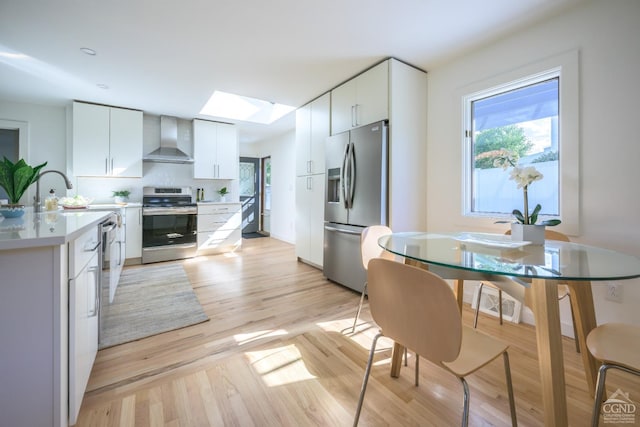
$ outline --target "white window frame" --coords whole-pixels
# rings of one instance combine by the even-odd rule
[[[472,190],[472,156],[471,137],[466,135],[465,130],[471,130],[471,101],[480,98],[480,94],[484,97],[499,93],[537,81],[541,81],[558,76],[560,80],[559,85],[559,166],[559,217],[563,222],[555,229],[569,235],[578,236],[580,231],[580,188],[579,161],[580,157],[579,94],[579,51],[571,51],[526,66],[476,83],[465,88],[462,97],[462,178],[462,222],[465,227],[489,227],[497,220],[509,220],[513,217],[507,214],[501,215],[472,212],[471,194]]]

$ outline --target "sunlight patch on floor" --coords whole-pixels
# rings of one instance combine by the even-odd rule
[[[301,354],[295,345],[291,344],[286,346],[257,351],[245,352],[245,354],[255,371],[261,375],[262,379],[268,387],[274,387],[317,378],[312,375],[306,367]]]

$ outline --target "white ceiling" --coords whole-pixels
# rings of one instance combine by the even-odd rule
[[[469,50],[556,14],[582,0],[182,0],[0,0],[0,99],[51,105],[65,105],[72,99],[139,109],[154,115],[170,115],[188,119],[199,117],[200,110],[215,89],[299,107],[382,59],[392,56],[421,68],[426,71]],[[294,113],[269,126],[238,123],[241,142],[252,142],[281,133],[294,127]],[[80,52],[82,46],[98,51],[93,57]],[[29,56],[16,59],[2,53],[8,51]],[[108,89],[100,89],[97,84],[108,85]]]

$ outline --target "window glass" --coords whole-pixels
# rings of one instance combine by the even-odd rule
[[[560,216],[559,155],[560,151],[559,128],[559,96],[560,76],[556,73],[527,79],[475,94],[466,100],[467,120],[466,135],[471,144],[467,161],[471,191],[466,193],[471,214],[509,217],[514,209],[523,210],[523,191],[514,180],[510,179],[510,172],[515,164],[520,167],[534,167],[544,177],[528,186],[529,211],[539,203],[542,207],[541,216]],[[514,164],[503,169],[501,161],[507,154]]]

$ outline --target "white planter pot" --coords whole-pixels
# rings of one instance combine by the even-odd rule
[[[519,223],[511,223],[511,230],[512,240],[517,241],[528,241],[535,245],[543,245],[545,240],[545,225],[527,225]]]

